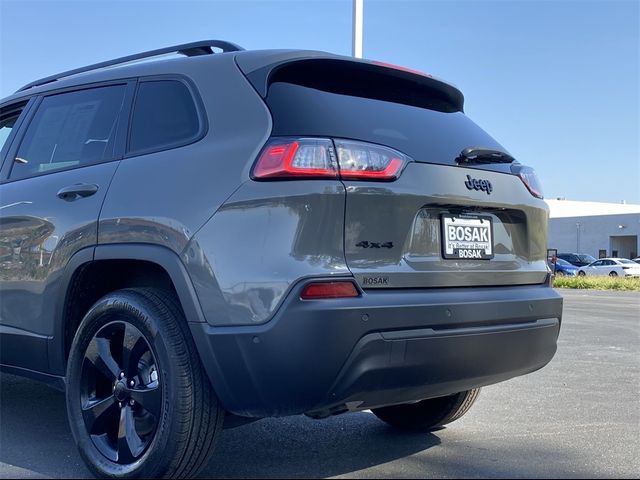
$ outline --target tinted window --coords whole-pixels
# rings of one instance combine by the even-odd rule
[[[595,262],[590,266],[598,267],[596,266],[601,266],[605,265],[605,262],[601,260]]]
[[[130,138],[130,152],[138,152],[168,148],[187,143],[192,140],[198,135],[200,128],[198,113],[191,94],[186,85],[178,81],[150,81],[140,83],[136,97],[132,122]]]
[[[465,147],[479,145],[505,151],[500,145],[462,112],[445,113],[427,108],[360,96],[337,93],[284,82],[275,82],[270,85],[268,95],[266,99],[274,120],[273,135],[282,136],[320,136],[355,139],[388,146],[396,149],[418,161],[454,165],[456,158]],[[511,171],[509,164],[494,165],[497,170]]]
[[[26,103],[24,102],[16,106],[12,106],[3,108],[0,112],[0,151],[3,148],[12,130]]]
[[[114,158],[116,132],[119,115],[122,108],[126,86],[120,85],[85,90],[55,95],[44,98],[30,124],[18,151],[11,173],[10,178],[23,178],[64,168],[82,166]]]

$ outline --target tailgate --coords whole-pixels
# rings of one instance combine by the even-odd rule
[[[334,57],[298,58],[291,52],[273,54],[271,64],[262,57],[238,56],[238,63],[258,92],[263,95],[273,117],[272,137],[319,137],[333,141],[340,158],[340,141],[354,141],[395,149],[406,161],[400,174],[391,181],[372,181],[366,178],[346,179],[344,164],[339,165],[346,193],[344,249],[347,265],[363,288],[396,288],[541,284],[547,279],[546,246],[548,209],[545,202],[533,196],[518,176],[512,173],[512,165],[504,162],[461,164],[456,160],[464,149],[475,146],[504,152],[504,148],[462,112],[463,96],[455,87],[432,78],[360,61]],[[366,147],[352,155],[368,155]]]
[[[517,176],[502,173],[410,162],[399,179],[391,184],[346,182],[347,194],[345,221],[345,253],[348,266],[363,288],[482,286],[543,283],[546,278],[546,236],[548,211],[545,203],[532,197]],[[490,224],[489,237],[491,258],[462,258],[445,258],[446,253],[444,221],[450,219],[472,219],[471,228],[465,232],[477,249],[463,247],[470,245],[462,239],[462,249],[485,253],[483,230],[474,231],[473,224]],[[481,190],[469,190],[465,185],[469,171],[473,177],[490,181],[493,188],[490,195]]]

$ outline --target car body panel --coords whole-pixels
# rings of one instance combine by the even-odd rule
[[[53,335],[52,313],[55,309],[60,291],[68,287],[60,282],[62,272],[70,259],[77,251],[97,243],[97,222],[100,209],[106,195],[109,183],[118,165],[117,161],[25,179],[1,185],[2,208],[0,212],[0,244],[8,253],[0,264],[0,283],[2,287],[1,317],[0,322],[2,330],[2,363],[47,371],[49,363],[43,362],[47,354],[47,338]],[[78,183],[96,184],[99,188],[95,195],[70,202],[58,198],[56,194],[60,189]],[[23,355],[26,350],[32,353],[27,356]],[[34,348],[34,342],[39,343],[39,348]]]
[[[327,277],[351,275],[345,263],[343,245],[345,192],[342,184],[338,180],[308,181],[289,182],[247,182],[226,201],[224,205],[196,235],[184,251],[182,257],[197,290],[207,321],[214,325],[234,325],[263,323],[271,318],[292,285],[306,276]]]
[[[179,72],[181,77],[186,77],[195,84],[207,115],[208,130],[205,137],[193,144],[149,154],[125,157],[114,178],[100,217],[99,244],[144,243],[166,246],[178,254],[182,253],[191,238],[220,207],[224,201],[248,178],[248,159],[255,157],[267,138],[271,128],[270,115],[264,104],[238,70],[231,56],[222,56],[215,64],[193,62]],[[148,172],[163,172],[154,175]]]
[[[546,232],[545,228],[533,229],[529,225],[547,225],[548,210],[544,202],[534,199],[517,176],[493,172],[482,172],[481,178],[492,181],[493,189],[491,195],[464,187],[470,170],[464,168],[416,163],[409,163],[399,179],[390,183],[345,181],[347,196],[345,243],[345,254],[349,268],[364,287],[367,278],[382,277],[389,279],[383,285],[370,284],[370,288],[391,287],[429,287],[532,284],[544,283],[547,274],[546,259]],[[492,260],[450,260],[442,258],[441,225],[441,214],[452,212],[482,214],[492,217],[495,255]],[[393,248],[362,248],[359,244],[363,241],[392,243]]]

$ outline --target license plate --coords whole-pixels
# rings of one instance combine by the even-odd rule
[[[487,260],[494,257],[493,244],[492,218],[487,216],[465,215],[455,216],[457,215],[443,214],[442,219],[443,257],[447,259],[472,259]]]

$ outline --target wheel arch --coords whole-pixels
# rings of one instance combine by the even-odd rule
[[[190,278],[182,262],[176,253],[164,246],[144,244],[109,244],[86,248],[77,252],[69,261],[62,275],[61,290],[56,307],[54,321],[54,334],[50,341],[49,356],[51,374],[64,376],[70,345],[78,325],[87,310],[96,300],[114,289],[136,286],[157,286],[171,289],[176,295],[188,322],[204,322],[204,317],[195,291]],[[95,278],[97,273],[102,277],[96,287],[91,286],[87,288],[86,282]],[[129,276],[125,275],[115,278],[113,274],[120,271],[129,272]],[[139,271],[130,269],[139,266],[141,275],[133,275]],[[87,291],[91,291],[87,296],[83,293]]]

